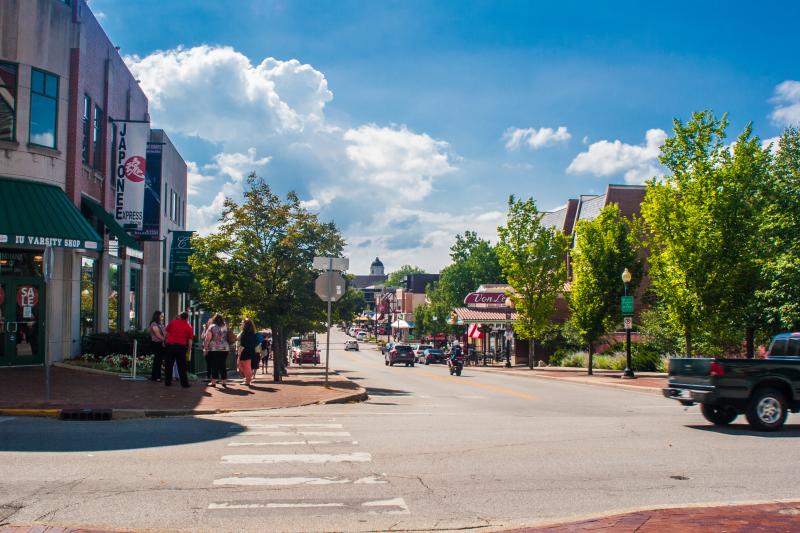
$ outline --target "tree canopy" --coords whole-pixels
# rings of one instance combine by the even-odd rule
[[[399,287],[405,281],[406,275],[413,274],[423,274],[426,272],[422,268],[410,265],[403,265],[397,270],[390,273],[386,282],[386,286],[391,287]]]

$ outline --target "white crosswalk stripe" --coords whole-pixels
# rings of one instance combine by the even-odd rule
[[[236,448],[238,453],[221,455],[219,464],[234,466],[236,471],[232,470],[212,480],[216,501],[209,502],[206,508],[209,512],[222,513],[231,510],[238,510],[242,512],[308,510],[324,513],[351,513],[371,515],[411,514],[404,498],[391,494],[391,484],[386,474],[367,471],[357,472],[373,462],[372,454],[365,451],[351,451],[347,448],[360,445],[341,424],[330,418],[319,421],[295,422],[266,417],[261,418],[250,417],[230,426],[226,448]],[[268,451],[288,453],[262,453]]]

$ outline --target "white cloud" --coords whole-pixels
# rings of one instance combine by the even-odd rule
[[[781,139],[780,135],[775,137],[768,138],[762,140],[762,148],[769,148],[773,154],[778,152],[780,146],[779,143]]]
[[[622,173],[627,184],[639,184],[650,178],[662,173],[659,167],[658,160],[660,149],[667,137],[667,133],[660,129],[649,129],[646,134],[646,139],[644,145],[629,145],[618,140],[612,141],[602,140],[591,144],[588,150],[577,155],[567,168],[567,173],[580,174],[591,174],[597,176],[608,176]]]
[[[775,87],[775,94],[771,101],[777,105],[771,115],[773,123],[780,126],[796,126],[800,125],[800,81],[790,80],[786,80]]]
[[[270,162],[270,157],[257,158],[255,147],[250,149],[245,153],[220,153],[214,156],[214,162],[203,166],[204,171],[213,172],[214,176],[199,174],[196,163],[186,163],[189,168],[189,181],[190,195],[193,186],[197,187],[198,183],[209,182],[219,179],[227,179],[208,204],[200,206],[190,204],[187,214],[187,225],[201,234],[206,234],[212,231],[216,227],[224,205],[224,200],[229,197],[238,198],[243,192],[244,188],[243,183],[246,176],[252,171],[256,171],[266,166]]]
[[[203,174],[200,169],[197,163],[193,161],[187,161],[187,187],[189,196],[197,195],[204,186],[203,184],[211,182],[215,179],[214,176]]]
[[[549,127],[535,128],[510,128],[505,131],[502,137],[505,142],[506,149],[510,151],[518,150],[524,144],[529,148],[534,150],[559,143],[568,141],[571,136],[566,127],[560,126],[555,130]]]
[[[351,129],[345,132],[343,138],[347,142],[346,152],[348,159],[355,164],[352,177],[373,187],[380,187],[409,200],[418,200],[424,198],[431,192],[434,179],[455,170],[448,152],[448,146],[446,142],[433,139],[428,134],[416,134],[405,127],[379,127],[375,125],[365,125],[355,129]]]
[[[333,97],[324,75],[310,66],[293,59],[285,62],[269,57],[256,66],[244,55],[230,47],[201,46],[158,51],[144,57],[126,56],[126,62],[149,99],[154,122],[164,128],[216,142],[229,143],[238,139],[252,142],[253,138],[289,132],[302,132],[307,128],[321,126],[324,121],[324,107]]]

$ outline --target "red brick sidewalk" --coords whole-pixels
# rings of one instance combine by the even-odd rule
[[[509,533],[577,533],[583,532],[646,533],[703,533],[722,532],[731,533],[772,532],[800,532],[800,502],[785,503],[708,507],[691,507],[643,511],[575,522],[515,530]]]
[[[273,383],[270,375],[258,374],[251,389],[241,384],[231,384],[228,389],[207,387],[203,381],[195,381],[190,388],[182,389],[178,383],[166,388],[163,383],[123,381],[118,376],[91,373],[76,369],[53,367],[51,371],[51,402],[44,402],[44,373],[42,367],[0,369],[0,409],[49,409],[80,408],[147,411],[152,412],[173,411],[167,414],[279,408],[323,402],[342,401],[365,393],[364,389],[354,382],[334,373],[330,377],[330,389],[324,388],[324,368],[289,368],[290,374],[280,383]]]

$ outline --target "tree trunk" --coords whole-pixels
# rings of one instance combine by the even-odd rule
[[[529,351],[528,356],[529,368],[532,369],[534,368],[535,346],[535,342],[533,338],[529,339]]]
[[[590,342],[588,348],[588,353],[587,374],[589,375],[593,375],[593,364],[594,346],[593,342]]]
[[[746,330],[746,357],[751,360],[754,356],[754,337],[755,329],[749,326]]]
[[[692,337],[690,329],[686,328],[684,333],[685,341],[685,345],[686,357],[692,357]]]

